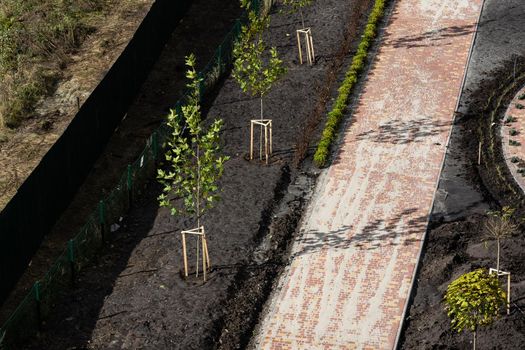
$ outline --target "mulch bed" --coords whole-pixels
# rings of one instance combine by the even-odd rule
[[[95,262],[79,274],[73,291],[65,293],[62,302],[56,305],[55,316],[46,323],[39,337],[24,347],[32,349],[116,349],[127,348],[176,349],[241,348],[246,346],[273,281],[287,260],[288,244],[292,238],[316,176],[308,158],[299,169],[294,166],[296,143],[315,140],[323,112],[335,94],[340,69],[359,38],[359,30],[371,5],[372,0],[321,0],[307,10],[306,24],[312,27],[317,58],[314,66],[298,65],[294,31],[299,27],[300,17],[283,12],[278,4],[272,11],[272,24],[266,38],[269,43],[276,46],[288,69],[287,74],[265,99],[265,117],[273,119],[274,154],[268,167],[258,161],[248,161],[249,120],[258,115],[259,102],[242,94],[236,82],[227,77],[213,95],[213,100],[204,108],[210,120],[219,117],[225,120],[223,136],[225,153],[231,157],[221,181],[223,199],[202,219],[207,231],[212,270],[206,283],[197,277],[182,278],[180,230],[194,227],[191,219],[171,217],[167,210],[159,209],[156,198],[161,188],[154,182],[148,184],[141,198],[121,224],[120,228]],[[170,87],[164,76],[157,89],[170,93]],[[331,93],[326,91],[326,81],[332,85]]]

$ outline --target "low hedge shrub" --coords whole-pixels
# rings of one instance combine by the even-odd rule
[[[338,97],[332,109],[328,114],[326,123],[314,157],[315,164],[319,167],[323,167],[327,165],[331,146],[337,135],[338,128],[346,110],[349,97],[354,87],[358,80],[359,73],[364,69],[369,49],[372,44],[373,39],[376,37],[378,24],[384,13],[385,5],[386,0],[376,0],[373,8],[371,12],[360,43],[354,56],[351,64],[345,75],[345,79],[338,90]]]

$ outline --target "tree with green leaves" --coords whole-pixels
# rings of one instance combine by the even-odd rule
[[[290,7],[292,12],[294,13],[298,11],[300,12],[302,27],[303,28],[305,28],[303,9],[304,7],[309,6],[313,3],[313,0],[283,0],[283,4]]]
[[[476,350],[476,332],[480,326],[486,326],[492,324],[499,316],[499,311],[502,306],[506,305],[506,294],[500,285],[497,274],[491,274],[485,269],[479,269],[462,275],[450,283],[444,296],[445,310],[451,321],[451,328],[460,332],[466,330],[472,331],[474,336],[473,349]]]
[[[496,269],[499,274],[500,268],[500,262],[501,240],[511,235],[516,231],[517,227],[512,220],[512,217],[515,211],[515,209],[508,206],[504,206],[500,211],[490,211],[487,213],[489,217],[485,225],[486,230],[488,239],[496,240],[497,244],[497,258]]]
[[[235,43],[233,52],[234,60],[234,65],[232,74],[238,83],[243,92],[253,97],[258,96],[260,99],[260,120],[264,119],[263,104],[263,98],[268,93],[275,82],[287,72],[279,56],[275,47],[268,48],[262,38],[262,33],[269,25],[269,17],[260,17],[253,11],[249,9],[249,24],[242,27],[239,40]],[[248,7],[249,2],[245,1]]]
[[[187,103],[181,107],[181,111],[171,110],[166,121],[171,131],[167,142],[168,146],[165,155],[165,160],[168,166],[167,170],[159,169],[157,178],[164,187],[161,194],[158,198],[160,206],[170,208],[172,216],[182,212],[194,215],[198,227],[200,227],[200,219],[206,209],[212,207],[219,198],[219,188],[216,181],[223,175],[224,164],[229,158],[220,154],[219,134],[223,124],[223,120],[217,119],[207,128],[203,125],[201,114],[199,88],[202,79],[195,70],[196,57],[192,54],[186,57],[186,64],[188,68],[186,76],[189,80],[187,86],[190,91]],[[177,207],[172,195],[183,200],[181,208]]]

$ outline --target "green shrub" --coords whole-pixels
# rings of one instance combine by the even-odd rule
[[[341,86],[338,90],[339,93],[332,109],[328,114],[328,117],[314,156],[314,162],[318,167],[322,167],[326,166],[328,160],[330,147],[335,139],[337,130],[342,119],[347,106],[349,97],[354,87],[358,80],[359,73],[364,69],[369,49],[376,34],[378,23],[383,14],[386,0],[376,0],[373,8],[371,12],[360,43],[354,56],[351,64],[345,75],[345,78]]]
[[[520,100],[524,100],[525,98],[525,93],[518,96],[519,101]]]
[[[511,136],[515,136],[519,133],[515,128],[511,128],[509,131],[509,135]]]
[[[480,327],[490,325],[498,319],[499,315],[498,311],[506,304],[506,293],[501,287],[498,278],[495,274],[489,274],[487,270],[483,269],[479,269],[462,275],[448,285],[446,293],[444,297],[445,310],[451,321],[451,328],[459,332],[466,331],[470,331],[474,333],[474,350],[476,347],[476,333]]]
[[[509,139],[509,145],[514,146],[520,146],[521,144],[520,142],[516,141],[511,139],[510,141]]]
[[[519,103],[518,103],[515,105],[517,109],[524,109],[525,107],[525,106]]]

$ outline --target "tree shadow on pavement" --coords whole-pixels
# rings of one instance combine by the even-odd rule
[[[423,117],[406,121],[402,120],[392,120],[380,125],[377,129],[364,132],[357,135],[356,139],[357,141],[368,140],[379,143],[404,144],[416,142],[421,142],[428,137],[440,134],[450,126],[450,122],[444,122],[434,121],[429,117]]]
[[[306,255],[329,249],[348,249],[353,247],[360,250],[374,250],[384,246],[405,245],[410,245],[420,241],[422,239],[411,237],[426,230],[428,219],[428,215],[416,217],[412,215],[419,210],[415,208],[410,208],[402,211],[391,219],[378,219],[370,221],[360,232],[352,233],[353,226],[344,225],[337,229],[328,232],[312,230],[304,233],[297,241],[301,246],[300,250],[292,255],[293,258],[302,255]]]
[[[446,27],[436,30],[416,34],[384,42],[388,46],[392,46],[395,48],[407,48],[407,49],[420,47],[435,46],[445,46],[450,44],[446,42],[447,39],[460,36],[469,35],[475,31],[475,25],[463,25],[461,26],[452,26]]]

